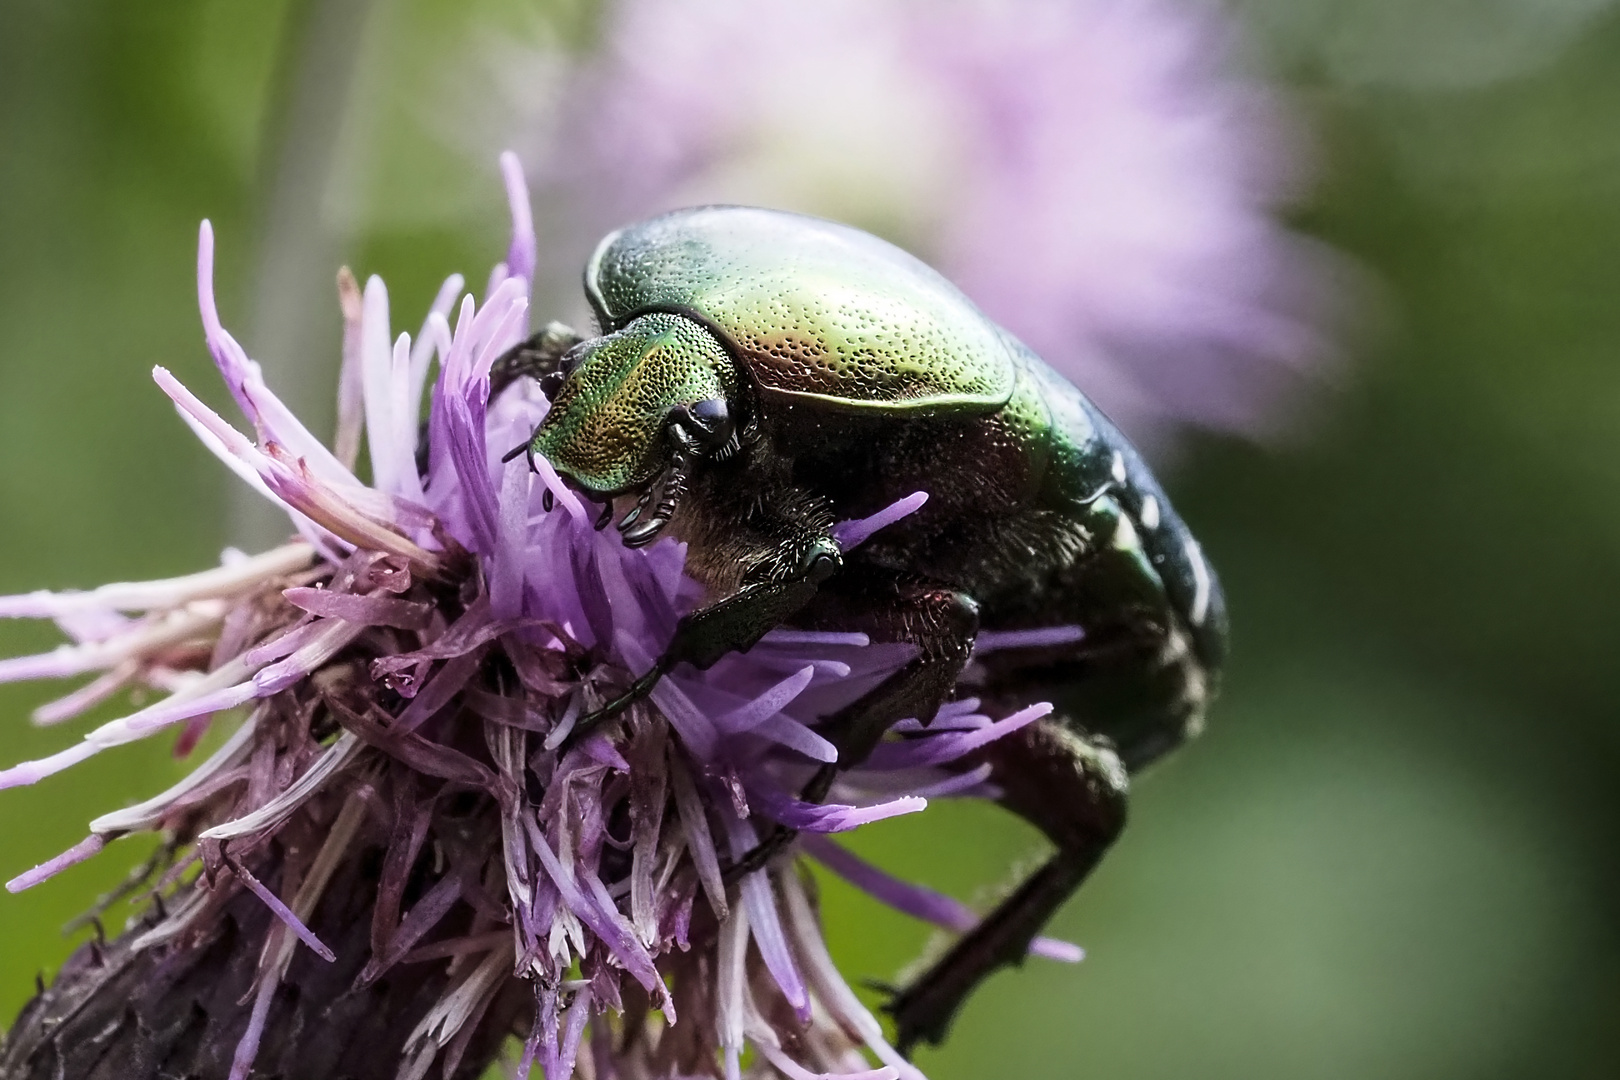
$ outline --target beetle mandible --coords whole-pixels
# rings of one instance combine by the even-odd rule
[[[922,261],[860,230],[800,215],[742,207],[705,207],[673,212],[609,234],[588,261],[584,285],[602,332],[588,340],[554,323],[498,361],[492,384],[535,375],[553,405],[525,449],[544,456],[568,482],[615,509],[625,543],[637,547],[669,534],[689,542],[687,571],[706,586],[713,601],[685,617],[657,664],[581,727],[621,713],[679,661],[705,668],[778,626],[865,631],[875,640],[910,642],[919,651],[906,667],[822,724],[845,766],[863,760],[898,719],[930,720],[957,688],[979,632],[1074,625],[1082,635],[979,657],[972,692],[995,708],[1051,699],[1058,711],[980,751],[1007,808],[1044,831],[1057,853],[891,1004],[901,1048],[940,1040],[963,999],[994,968],[1020,960],[1037,931],[1091,871],[1124,824],[1128,776],[1197,732],[1216,689],[1227,642],[1223,593],[1201,550],[1136,451],[1092,403]],[[930,496],[922,508],[846,553],[833,536],[834,521],[866,516],[920,489]],[[759,866],[792,837],[781,829],[732,872]],[[823,767],[804,795],[824,799],[837,767]]]

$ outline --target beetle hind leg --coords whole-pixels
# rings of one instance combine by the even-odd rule
[[[991,765],[993,781],[1004,791],[1000,804],[1041,829],[1058,851],[909,987],[897,994],[887,1008],[897,1024],[897,1047],[906,1053],[919,1042],[939,1043],[964,1001],[980,982],[1000,967],[1021,964],[1034,938],[1054,913],[1085,881],[1125,825],[1128,782],[1125,768],[1106,740],[1080,735],[1057,719],[1048,717],[989,745],[978,759]]]

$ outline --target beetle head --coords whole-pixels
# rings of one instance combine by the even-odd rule
[[[552,407],[533,436],[531,449],[547,458],[559,472],[598,499],[641,489],[646,497],[621,527],[632,547],[650,542],[667,522],[684,491],[691,470],[701,459],[728,453],[736,438],[728,401],[737,381],[730,355],[709,330],[694,320],[672,313],[651,313],[634,319],[619,331],[579,344],[565,360],[566,378],[547,390],[554,390]],[[636,526],[636,519],[660,481],[663,492],[653,516]]]

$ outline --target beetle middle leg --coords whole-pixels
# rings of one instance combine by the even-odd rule
[[[1030,944],[1056,910],[1082,885],[1121,831],[1125,822],[1128,782],[1125,768],[1106,740],[1084,736],[1056,717],[1047,717],[983,748],[977,760],[991,764],[993,781],[1004,791],[1000,804],[1040,828],[1058,851],[923,975],[895,997],[888,1009],[897,1024],[897,1048],[906,1053],[919,1041],[938,1044],[964,1001],[980,982],[999,967],[1022,963]]]
[[[896,721],[913,718],[927,725],[950,696],[970,655],[979,627],[979,605],[966,593],[926,581],[895,581],[890,573],[852,567],[833,584],[799,623],[815,629],[854,629],[864,631],[877,641],[910,643],[917,647],[918,655],[868,693],[823,720],[817,730],[839,749],[839,761],[824,770],[828,786],[834,773],[862,763]]]
[[[839,758],[819,769],[800,794],[805,802],[822,802],[840,772],[863,762],[897,720],[914,718],[928,724],[951,693],[971,653],[978,628],[978,605],[964,593],[926,582],[899,582],[887,573],[854,566],[833,582],[798,623],[807,627],[867,631],[875,640],[916,644],[919,654],[872,690],[825,719],[817,730],[837,748]],[[791,844],[797,833],[779,824],[762,842],[727,869],[727,878],[732,881],[760,868]]]

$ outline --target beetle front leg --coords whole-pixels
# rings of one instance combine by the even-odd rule
[[[806,605],[824,582],[842,566],[842,549],[829,536],[805,535],[795,543],[777,546],[771,558],[758,565],[738,592],[682,617],[666,650],[652,668],[631,684],[623,694],[581,719],[567,741],[571,744],[649,695],[659,680],[677,664],[685,661],[700,669],[708,669],[728,653],[746,651]]]
[[[922,976],[895,997],[887,1008],[897,1023],[897,1048],[906,1053],[921,1040],[938,1045],[969,993],[998,967],[1020,964],[1037,934],[1063,902],[1085,881],[1124,826],[1128,783],[1126,770],[1107,742],[1082,735],[1055,718],[1046,718],[993,743],[981,751],[979,760],[991,764],[993,781],[1004,790],[1001,804],[1041,829],[1058,849],[1047,863],[1026,880]]]
[[[549,380],[561,375],[561,360],[568,351],[584,340],[583,336],[560,322],[551,321],[529,338],[510,349],[495,360],[490,371],[490,401],[494,400],[504,389],[521,378],[530,377],[540,381],[548,399],[554,395],[555,386],[547,384]]]

